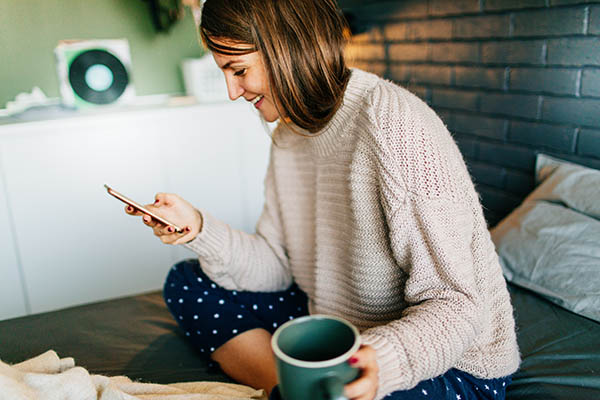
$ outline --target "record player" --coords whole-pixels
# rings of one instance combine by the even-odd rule
[[[131,77],[131,58],[127,39],[110,39],[108,40],[91,40],[61,41],[55,50],[62,102],[67,106],[82,108],[131,103],[135,97],[135,92]]]

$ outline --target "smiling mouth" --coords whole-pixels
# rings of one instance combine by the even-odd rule
[[[253,99],[249,101],[254,105],[256,105],[259,101],[263,99],[264,96],[260,95],[258,96],[257,96]]]

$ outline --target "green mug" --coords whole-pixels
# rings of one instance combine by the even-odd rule
[[[348,360],[358,349],[360,345],[360,337],[357,328],[347,321],[338,317],[321,315],[311,315],[289,321],[279,327],[275,332],[270,343],[275,354],[278,380],[278,388],[283,400],[341,400],[346,399],[343,392],[344,385],[356,379],[359,374],[359,370],[349,365]]]

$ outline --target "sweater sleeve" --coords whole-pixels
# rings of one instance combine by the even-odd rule
[[[405,390],[416,386],[419,382],[442,374],[454,366],[474,342],[482,327],[481,299],[475,279],[472,240],[475,219],[473,205],[477,197],[458,149],[442,122],[426,105],[413,95],[398,92],[384,87],[375,98],[374,109],[378,112],[377,143],[383,208],[389,230],[389,239],[394,258],[408,276],[404,286],[404,300],[407,304],[400,319],[365,331],[362,335],[363,342],[374,347],[377,353],[380,376],[379,396],[397,390]]]
[[[206,212],[202,212],[204,221],[202,230],[194,240],[183,245],[197,254],[203,271],[214,281],[229,290],[268,291],[284,290],[291,284],[292,279],[285,247],[277,195],[274,185],[274,176],[271,162],[268,167],[265,182],[265,204],[254,234],[250,234],[232,228],[227,224],[217,219]]]

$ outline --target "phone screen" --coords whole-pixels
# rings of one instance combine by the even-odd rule
[[[183,229],[161,217],[152,212],[136,202],[128,198],[105,184],[104,186],[109,194],[123,202],[131,206],[141,212],[151,217],[157,221],[167,226],[173,227],[177,233],[182,233]]]

